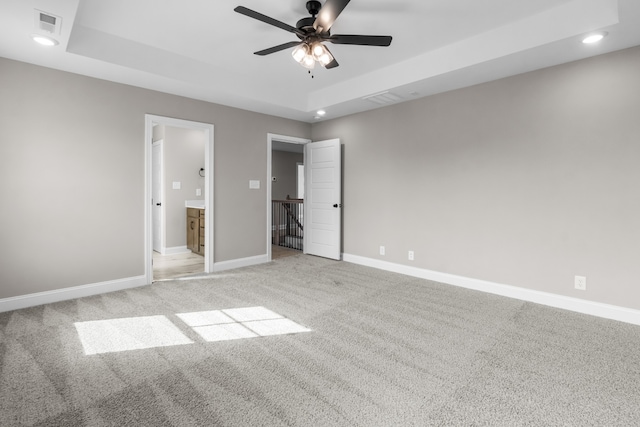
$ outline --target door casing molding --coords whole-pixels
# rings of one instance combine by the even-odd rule
[[[152,195],[152,145],[153,125],[157,124],[203,131],[205,136],[205,237],[204,273],[213,273],[215,252],[214,243],[214,129],[213,124],[192,121],[161,116],[145,114],[144,165],[145,172],[144,209],[144,242],[145,278],[146,283],[151,284],[153,279],[152,254],[153,247],[152,236],[152,207],[151,203]]]
[[[276,141],[294,144],[299,144],[303,145],[312,141],[310,139],[267,133],[267,169],[266,180],[265,180],[267,189],[266,194],[266,212],[267,210],[266,236],[267,262],[272,261],[272,189],[272,142]]]

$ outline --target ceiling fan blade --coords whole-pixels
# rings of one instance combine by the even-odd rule
[[[290,48],[300,45],[302,43],[299,41],[295,42],[290,42],[286,43],[266,49],[259,51],[253,53],[256,55],[264,56]]]
[[[329,31],[334,22],[350,1],[351,0],[326,0],[319,12],[313,25],[314,29],[321,33],[325,33]]]
[[[238,6],[233,10],[236,12],[255,19],[276,27],[277,27],[289,32],[304,36],[304,32],[294,27],[270,17],[242,6]]]
[[[326,69],[330,69],[338,67],[339,65],[336,59],[334,58],[332,62],[331,62],[325,66]]]
[[[364,35],[332,35],[323,39],[335,44],[361,45],[374,46],[378,46],[385,47],[390,45],[392,40],[392,36]]]

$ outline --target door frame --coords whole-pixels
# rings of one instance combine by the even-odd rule
[[[267,257],[268,261],[272,261],[272,180],[272,142],[275,141],[294,144],[299,144],[303,145],[312,141],[310,139],[267,133],[267,168],[266,181],[267,185],[266,198],[266,210],[267,214],[266,229],[266,241]]]
[[[215,223],[214,218],[214,124],[198,122],[155,115],[145,114],[144,163],[145,178],[144,183],[144,244],[145,280],[147,284],[151,284],[153,280],[152,251],[153,251],[152,208],[151,202],[152,196],[152,147],[153,125],[156,124],[204,131],[205,137],[205,240],[204,273],[212,273],[214,266],[214,227]]]
[[[160,205],[160,214],[158,218],[153,217],[154,202],[158,202],[153,200],[153,175],[154,169],[152,164],[152,185],[151,189],[152,193],[151,197],[152,201],[151,209],[152,211],[152,230],[155,228],[155,220],[159,221],[160,231],[159,236],[154,236],[153,230],[152,233],[152,251],[156,249],[153,246],[153,237],[158,237],[160,249],[164,251],[165,245],[165,235],[164,231],[165,217],[165,205]],[[164,147],[163,138],[152,143],[152,161],[153,159],[153,150],[156,146],[160,146],[160,161],[161,165],[164,165]],[[164,178],[164,167],[162,166],[159,172],[159,179],[161,184],[160,193],[160,201],[164,202],[165,197]]]

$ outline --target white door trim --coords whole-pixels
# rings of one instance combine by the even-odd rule
[[[152,212],[151,208],[152,190],[152,135],[153,123],[190,129],[202,130],[205,135],[205,238],[204,273],[213,273],[214,259],[214,177],[214,128],[213,124],[185,120],[149,114],[145,114],[145,136],[144,143],[145,163],[144,167],[145,171],[144,210],[144,240],[145,280],[149,285],[153,279],[152,254]]]
[[[272,142],[276,141],[295,144],[306,144],[312,141],[309,139],[301,138],[268,133],[267,136],[267,165],[266,188],[267,186],[266,203],[267,218],[266,227],[266,241],[267,257],[268,261],[272,261],[272,190],[271,186],[272,172]]]
[[[158,247],[159,251],[162,255],[165,255],[165,231],[164,227],[165,221],[165,208],[164,204],[160,206],[158,218],[154,218],[153,213],[154,205],[158,201],[153,199],[153,172],[158,172],[152,167],[152,231],[156,225],[155,221],[158,221],[160,230],[159,236],[152,235],[152,237],[157,238],[159,241]],[[160,190],[160,202],[163,203],[165,198],[164,183],[164,149],[163,140],[161,139],[152,143],[152,160],[153,158],[153,148],[160,147],[160,154],[159,152],[161,168],[159,172]],[[152,238],[152,250],[156,250],[154,247]]]

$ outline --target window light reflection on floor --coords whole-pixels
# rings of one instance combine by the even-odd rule
[[[210,342],[267,336],[309,332],[309,329],[263,307],[252,307],[176,314],[180,318],[206,341]]]
[[[186,336],[166,316],[159,315],[155,316],[148,316],[81,322],[74,323],[86,355],[98,354],[179,345],[190,344],[194,343]]]
[[[75,326],[86,355],[91,355],[178,345],[193,344],[192,340],[182,333],[178,327],[165,316],[158,315],[80,322],[75,322]],[[307,332],[311,330],[264,307],[239,308],[183,313],[176,314],[187,326],[192,328],[205,342],[212,342]]]

